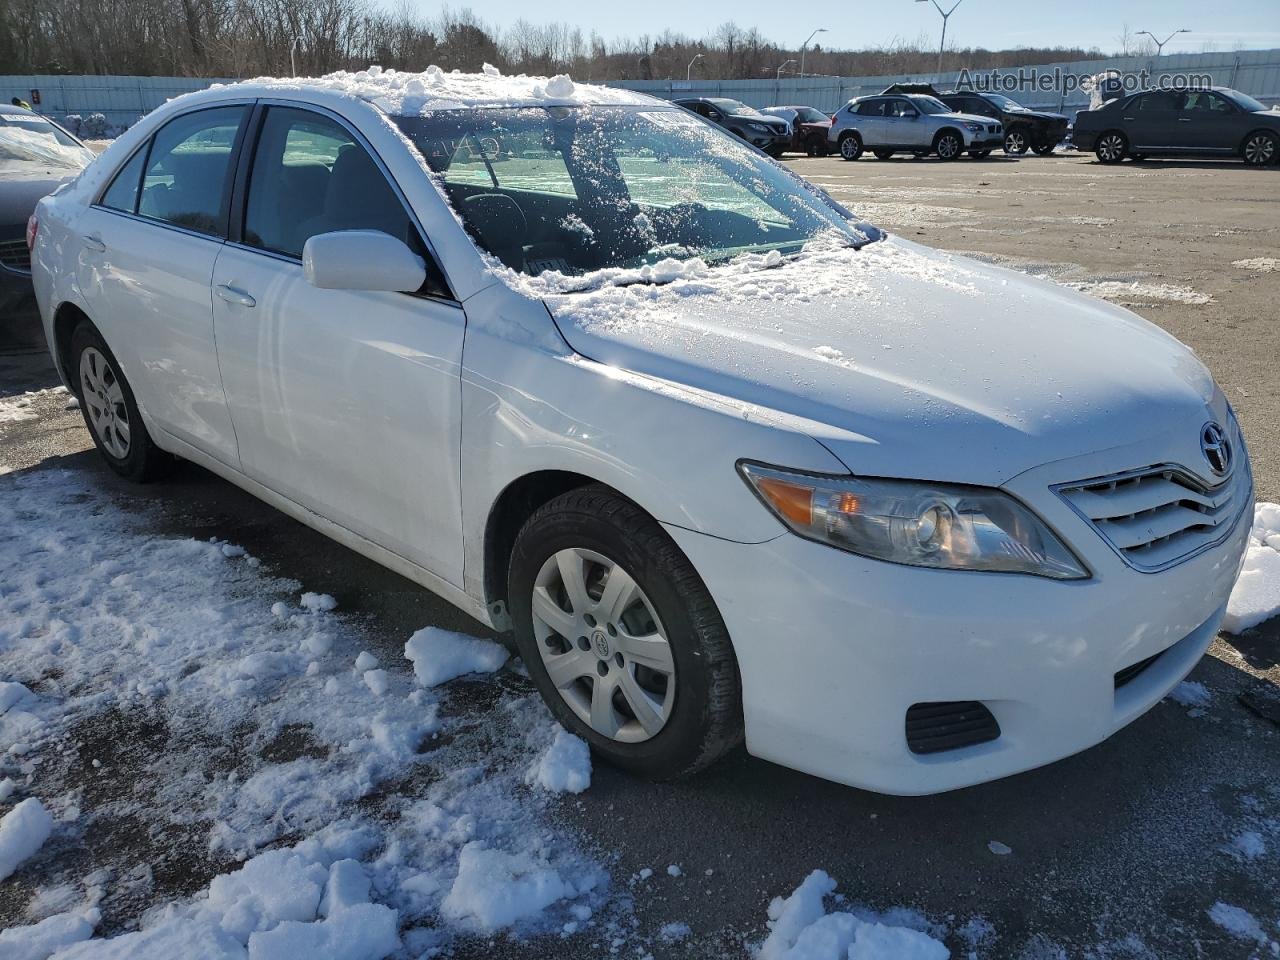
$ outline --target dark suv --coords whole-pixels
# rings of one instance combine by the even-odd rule
[[[1255,99],[1230,88],[1216,87],[1210,89],[1146,91],[1107,102],[1098,109],[1078,112],[1072,140],[1080,151],[1094,150],[1100,162],[1116,163],[1128,157],[1137,160],[1147,155],[1219,157],[1238,156],[1251,166],[1263,166],[1280,161],[1280,112],[1270,110]]]
[[[707,97],[678,99],[675,103],[721,126],[774,157],[780,157],[789,144],[788,126],[785,120],[763,114],[739,101],[727,98]]]
[[[1069,121],[1065,115],[1048,112],[1034,111],[1001,94],[960,91],[937,93],[927,84],[898,84],[885,92],[921,92],[935,97],[957,112],[999,119],[1004,126],[1004,152],[1016,156],[1026,153],[1028,149],[1041,156],[1050,154],[1067,133]]]

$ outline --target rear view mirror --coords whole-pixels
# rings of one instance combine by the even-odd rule
[[[380,231],[372,230],[348,230],[314,235],[306,241],[303,251],[303,270],[307,281],[319,289],[370,290],[393,292],[414,292],[422,286],[426,278],[425,262],[402,241]]]

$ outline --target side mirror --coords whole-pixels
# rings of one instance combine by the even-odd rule
[[[410,250],[404,242],[378,230],[348,230],[314,235],[306,241],[303,251],[303,271],[308,282],[320,289],[367,290],[394,292],[414,292],[422,286],[426,278],[425,262]]]

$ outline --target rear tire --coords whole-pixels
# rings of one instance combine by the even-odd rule
[[[519,532],[509,567],[509,598],[517,647],[534,682],[560,724],[586,741],[603,760],[651,780],[679,779],[704,768],[742,740],[743,726],[739,672],[729,637],[719,611],[695,569],[660,524],[633,503],[605,486],[594,484],[562,494],[536,511]],[[610,590],[620,570],[624,599],[614,604]]]
[[[839,142],[839,151],[842,159],[848,161],[855,161],[861,157],[863,150],[863,144],[860,136],[855,132],[847,132],[841,135]]]
[[[1255,131],[1246,138],[1241,148],[1241,157],[1248,166],[1265,166],[1275,162],[1280,158],[1280,139],[1275,134],[1268,131]]]
[[[116,359],[97,329],[89,321],[82,321],[72,333],[68,377],[75,385],[82,415],[95,445],[113,471],[125,478],[141,484],[165,476],[173,468],[174,458],[155,445],[142,421],[133,392]]]
[[[1098,138],[1095,148],[1095,154],[1100,162],[1107,164],[1116,164],[1121,162],[1128,153],[1128,142],[1124,134],[1117,131],[1107,131]]]

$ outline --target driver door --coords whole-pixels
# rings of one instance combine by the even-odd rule
[[[213,267],[214,327],[222,376],[245,474],[283,496],[455,584],[461,584],[462,547],[459,472],[460,420],[460,367],[465,320],[461,306],[453,300],[401,198],[364,142],[334,117],[290,105],[268,104],[246,149],[252,154],[246,183],[236,190],[243,216]],[[314,234],[353,229],[377,229],[407,242],[428,264],[428,282],[416,293],[320,289],[306,281],[300,259],[304,242]]]
[[[886,103],[884,121],[885,136],[881,139],[886,143],[895,146],[930,146],[930,139],[926,125],[921,122],[919,112],[910,102],[903,98],[894,98]]]

